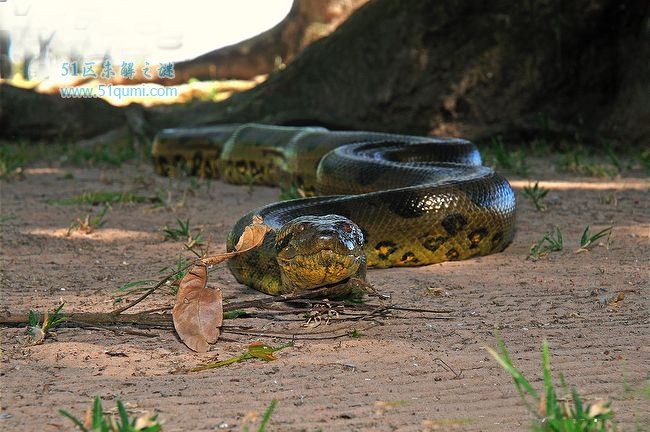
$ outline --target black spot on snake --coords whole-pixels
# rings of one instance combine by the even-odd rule
[[[445,217],[441,223],[444,229],[451,235],[455,235],[467,225],[467,220],[462,214],[458,213],[454,213]]]
[[[454,248],[451,249],[446,252],[446,257],[450,260],[457,260],[459,257],[459,252]]]
[[[242,174],[246,172],[248,167],[245,161],[236,161],[234,165],[237,171],[238,172]]]
[[[420,260],[416,258],[414,253],[412,252],[407,252],[401,257],[400,262],[405,263],[409,262],[412,263],[418,263],[419,261]]]
[[[446,237],[438,236],[427,236],[422,243],[422,246],[428,250],[432,252],[434,252],[438,250],[447,239]]]
[[[504,232],[500,231],[496,233],[495,234],[491,240],[493,246],[496,245],[502,241],[503,237],[503,233]]]
[[[488,235],[488,230],[485,228],[479,228],[475,230],[474,230],[468,234],[468,238],[470,242],[470,244],[469,248],[472,249],[478,247],[479,243]]]
[[[375,246],[375,250],[376,250],[379,258],[385,260],[393,253],[397,250],[397,245],[391,241],[381,241]]]

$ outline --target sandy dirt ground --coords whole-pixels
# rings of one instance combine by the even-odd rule
[[[446,320],[435,314],[402,311],[373,322],[338,322],[313,328],[305,327],[303,315],[234,320],[260,331],[323,337],[357,328],[360,337],[304,339],[277,353],[277,362],[249,361],[199,373],[173,374],[176,369],[239,354],[255,339],[277,346],[287,340],[225,332],[210,353],[199,355],[188,350],[169,329],[151,330],[153,337],[116,333],[106,329],[64,328],[42,345],[27,346],[24,328],[0,328],[2,338],[0,431],[43,431],[72,430],[72,424],[57,412],[61,407],[81,417],[95,395],[101,395],[108,410],[119,397],[132,413],[156,412],[168,431],[240,430],[251,412],[262,413],[274,397],[278,402],[268,429],[288,431],[339,430],[448,430],[499,431],[528,429],[531,418],[510,379],[483,347],[496,345],[493,331],[499,329],[515,363],[541,389],[540,348],[544,338],[549,342],[555,378],[562,372],[587,400],[611,399],[618,424],[625,430],[649,430],[650,408],[647,397],[649,364],[648,314],[650,238],[650,180],[642,173],[632,173],[618,179],[585,178],[546,172],[543,159],[534,175],[552,190],[546,200],[549,210],[539,214],[521,192],[526,181],[512,177],[519,205],[516,239],[503,253],[483,258],[418,268],[373,270],[368,277],[378,290],[392,296],[391,302],[407,308],[450,309]],[[223,250],[228,229],[246,211],[277,199],[278,189],[227,185],[217,181],[195,183],[156,177],[148,165],[126,164],[117,169],[37,167],[26,169],[24,179],[0,182],[2,226],[1,313],[51,310],[63,298],[66,311],[89,312],[109,311],[113,306],[112,292],[129,281],[161,278],[160,268],[174,264],[179,254],[190,257],[179,241],[165,241],[161,229],[181,218],[213,237],[213,250]],[[65,233],[72,220],[100,210],[89,205],[53,205],[50,200],[69,198],[85,191],[129,191],[149,197],[161,192],[169,206],[155,209],[150,203],[114,204],[108,212],[105,225],[92,234]],[[532,244],[557,225],[565,237],[565,249],[537,261],[525,260]],[[226,300],[259,298],[260,294],[237,284],[223,265],[211,273],[209,283],[223,287]],[[614,225],[612,237],[584,253],[574,253],[586,224],[594,230]],[[147,300],[143,308],[171,305],[174,298],[162,292]]]

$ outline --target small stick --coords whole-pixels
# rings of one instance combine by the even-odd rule
[[[451,313],[454,311],[452,310],[447,310],[443,309],[437,310],[432,309],[412,308],[402,307],[395,305],[394,305],[387,306],[388,309],[402,311],[414,312],[429,313],[439,314],[446,313]]]
[[[155,333],[141,332],[136,330],[126,329],[122,329],[118,328],[116,329],[108,327],[101,325],[92,325],[81,322],[72,322],[77,325],[83,328],[94,330],[101,330],[113,332],[115,334],[120,335],[127,334],[139,336],[150,337],[157,337],[160,335]]]
[[[244,335],[258,337],[268,337],[281,339],[298,340],[321,340],[336,339],[348,336],[351,330],[356,328],[349,326],[338,334],[324,335],[332,332],[315,332],[307,335],[282,333],[260,332],[249,330],[233,328],[226,328],[225,326],[221,329],[225,333],[239,334]],[[365,331],[378,325],[375,321],[368,325],[358,329],[357,330]]]
[[[148,328],[168,328],[173,325],[171,315],[167,314],[125,314],[115,315],[112,312],[108,313],[80,313],[60,314],[65,320],[60,326],[68,324],[79,325],[105,326],[116,325],[137,325],[144,326]],[[20,314],[0,315],[0,325],[11,326],[19,326],[26,325],[29,321],[29,315],[24,313]]]
[[[445,370],[446,369],[454,374],[454,379],[456,379],[460,378],[463,372],[463,369],[460,369],[460,372],[457,373],[454,369],[449,366],[445,361],[440,358],[436,357],[433,362],[438,361],[444,366]]]
[[[168,275],[162,279],[155,285],[139,297],[127,304],[110,312],[110,313],[114,315],[118,315],[133,307],[138,304],[162,286],[166,282],[174,276],[179,273],[189,268],[201,260],[197,259],[189,263],[183,268]]]

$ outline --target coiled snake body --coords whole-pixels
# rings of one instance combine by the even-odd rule
[[[290,186],[310,197],[274,203],[252,211],[237,222],[228,237],[227,248],[232,250],[244,228],[251,223],[254,215],[260,215],[272,231],[267,234],[261,247],[241,255],[228,263],[238,281],[266,293],[276,294],[340,283],[353,276],[365,276],[366,267],[416,266],[469,258],[501,251],[511,242],[514,234],[515,196],[507,180],[489,168],[481,166],[481,159],[475,145],[463,139],[418,137],[368,132],[332,132],[322,128],[299,128],[245,124],[193,129],[168,129],[157,134],[152,153],[156,171],[170,176],[182,168],[194,175],[220,177],[230,183]]]

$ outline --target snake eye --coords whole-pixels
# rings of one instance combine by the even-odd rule
[[[277,252],[279,252],[284,249],[288,246],[293,236],[292,232],[287,234],[282,238],[276,241],[275,247]]]
[[[295,229],[298,232],[303,232],[305,229],[305,224],[303,223],[301,223],[297,225]]]

